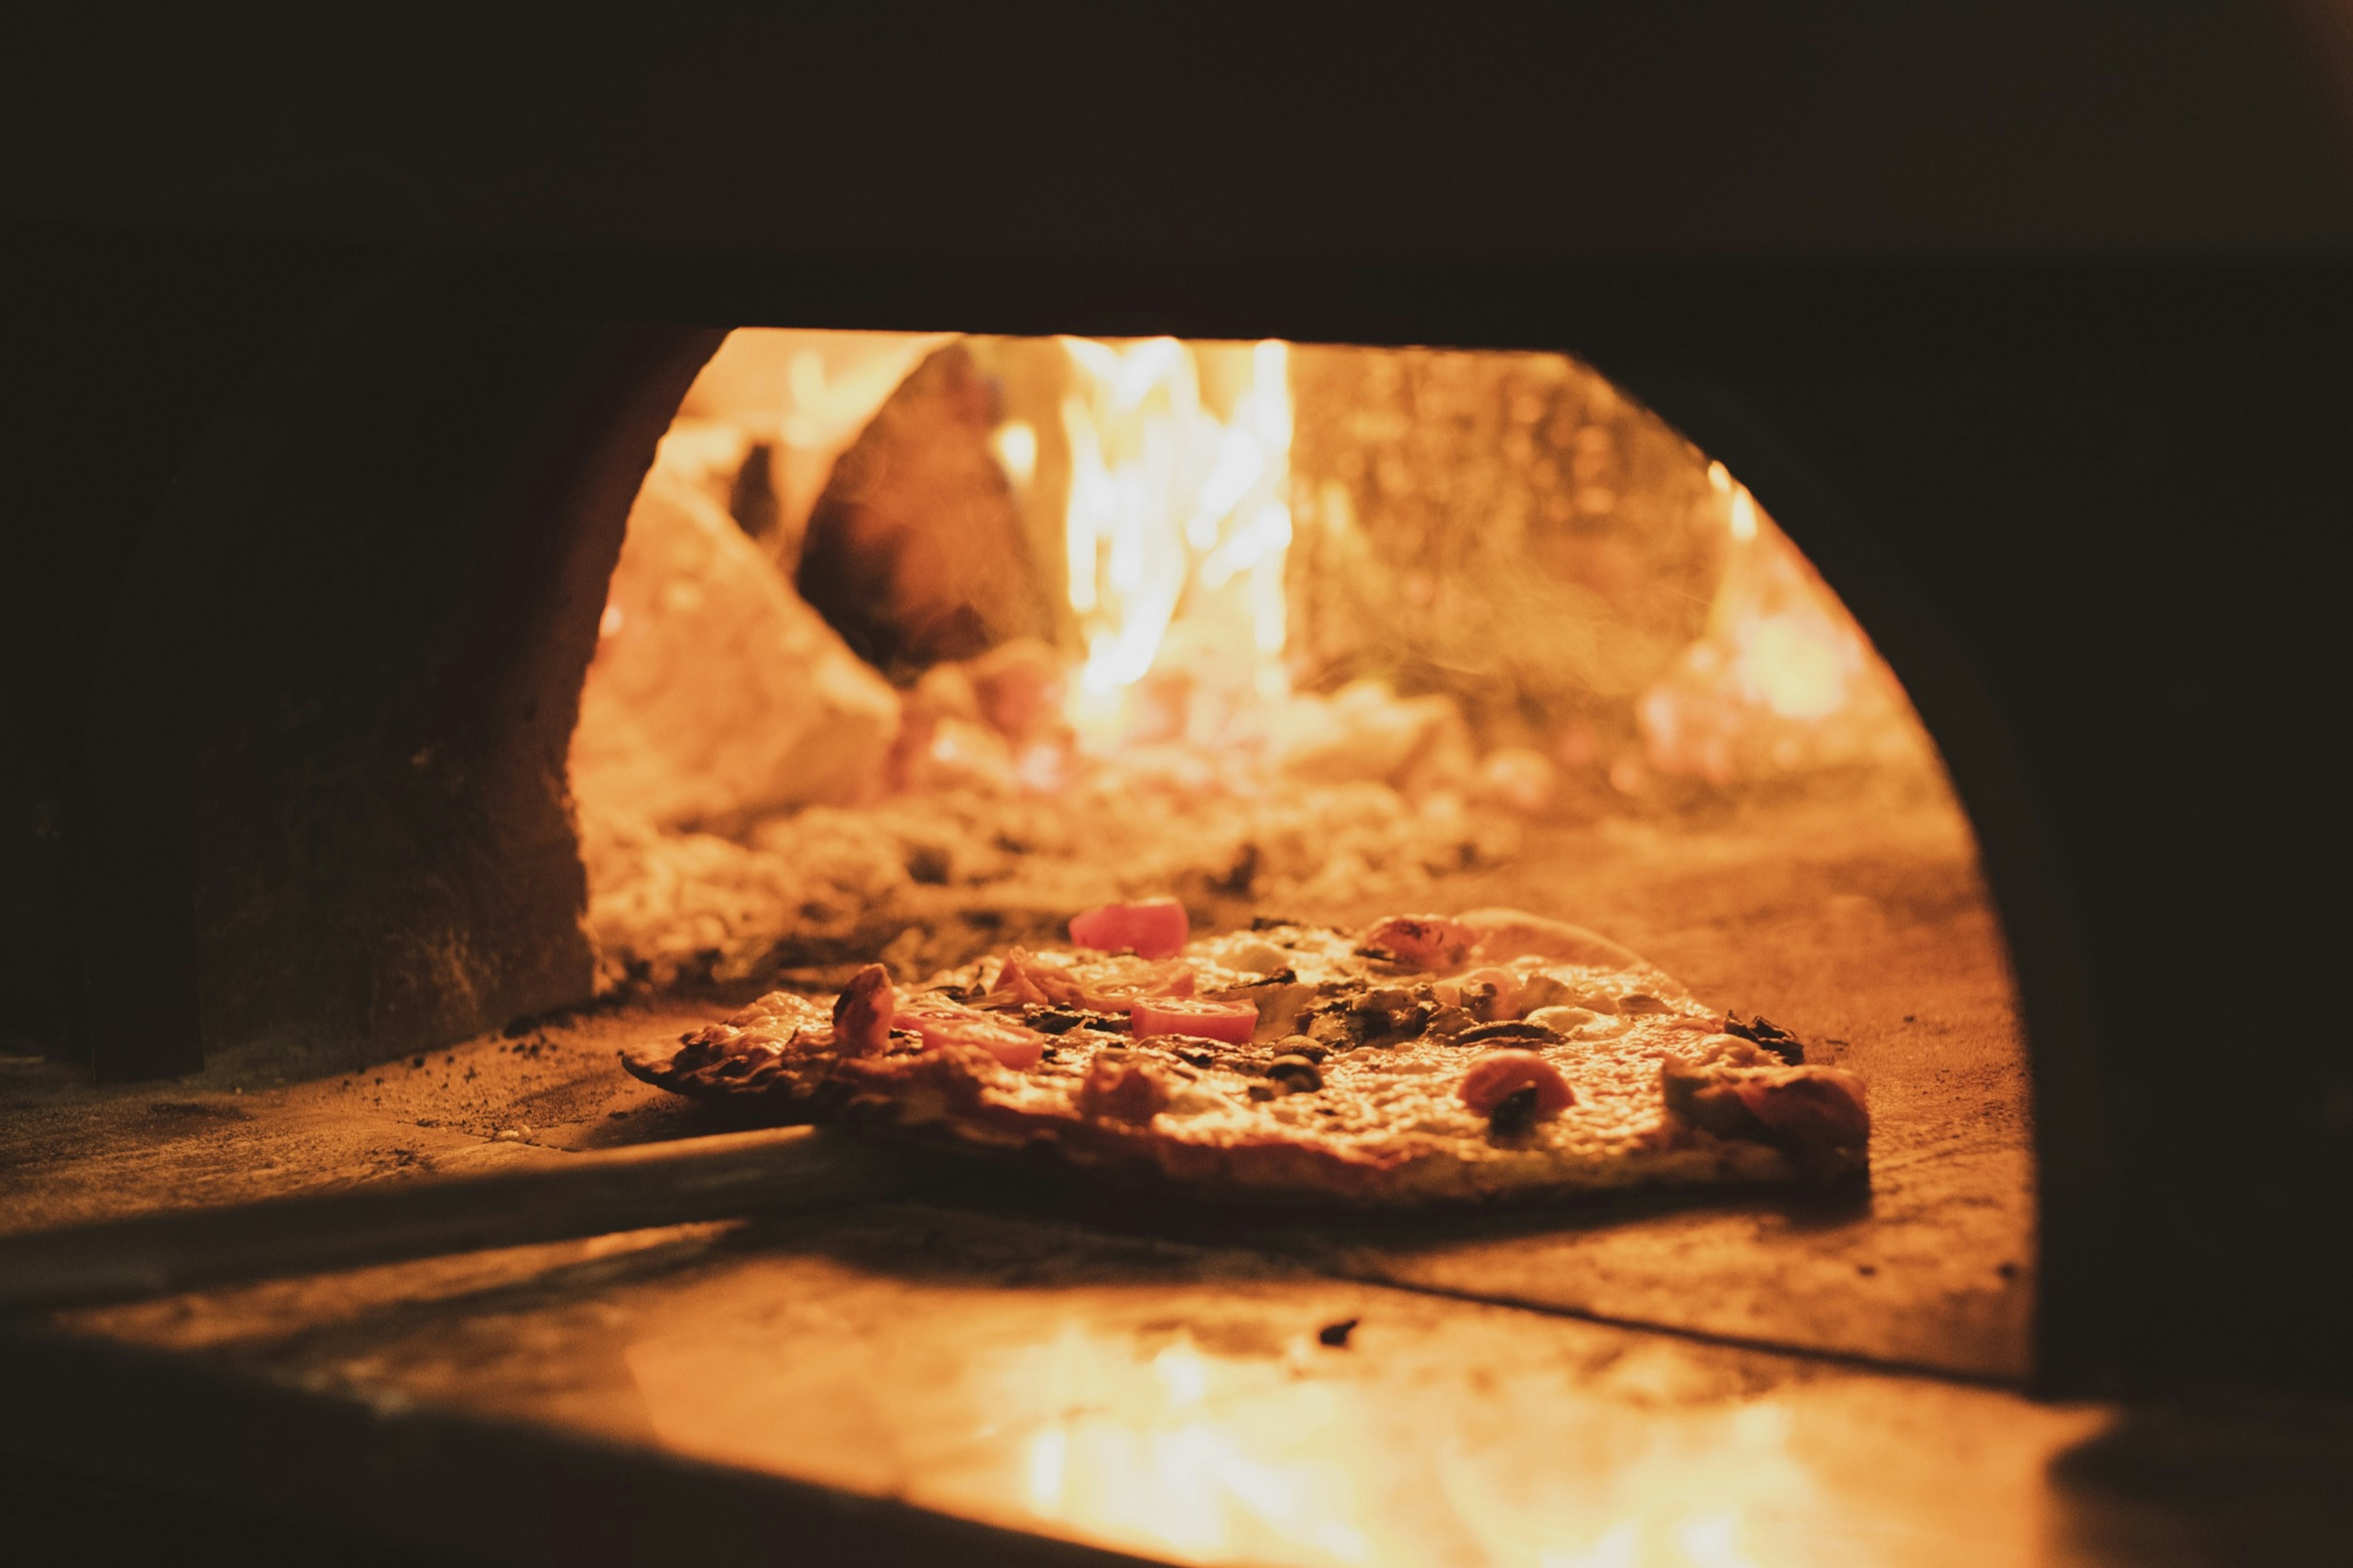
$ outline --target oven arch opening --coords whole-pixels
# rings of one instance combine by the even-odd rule
[[[1712,998],[1807,1023],[1818,1053],[1864,1066],[1891,1148],[1939,1149],[1822,1226],[1749,1214],[1742,1236],[1675,1223],[1603,1228],[1562,1253],[1547,1285],[1571,1309],[2003,1379],[2029,1373],[2035,1199],[2025,1051],[2002,926],[1978,868],[1977,839],[1898,681],[1830,586],[1733,473],[1592,368],[1559,354],[745,330],[732,336],[687,395],[638,493],[571,754],[603,985],[614,992],[700,989],[729,998],[878,956],[916,978],[1011,942],[1051,941],[1073,910],[1106,898],[1174,890],[1213,925],[1271,909],[1345,923],[1402,909],[1516,903],[1626,939]],[[1160,640],[1116,682],[1087,687],[1136,614],[1114,598],[1111,551],[1156,557],[1181,583],[1145,606]],[[1212,563],[1279,500],[1276,630]],[[1231,801],[1236,768],[1326,826],[1371,796],[1377,820],[1354,836]],[[906,563],[945,542],[939,579],[910,583]],[[1252,475],[1202,502],[1231,450]],[[1280,364],[1281,417],[1257,405]]]
[[[575,906],[558,899],[508,905],[445,899],[435,914],[448,941],[385,943],[382,923],[339,928],[289,921],[276,928],[288,952],[320,977],[305,993],[266,986],[290,1007],[269,1023],[199,1035],[196,995],[218,996],[224,955],[218,884],[198,864],[218,804],[187,783],[226,719],[249,722],[292,677],[332,656],[384,668],[425,665],[426,645],[467,647],[475,671],[526,665],[524,623],[456,569],[437,584],[402,584],[407,623],[391,629],[369,616],[311,616],[300,638],[274,619],[286,595],[317,595],[321,574],[365,607],[386,593],[378,564],[387,549],[598,584],[611,572],[631,495],[695,372],[724,332],[700,323],[710,310],[625,308],[591,288],[554,320],[508,313],[486,325],[480,296],[501,297],[498,268],[455,288],[412,275],[351,300],[262,375],[198,447],[110,626],[111,668],[94,689],[89,809],[100,848],[87,885],[151,895],[153,971],[126,978],[106,955],[120,950],[121,915],[86,910],[84,945],[109,1005],[93,1009],[93,1054],[114,1078],[186,1069],[201,1047],[223,1059],[244,1051],[299,1070],[373,1059],[586,997],[593,984]],[[1999,724],[1934,629],[1935,613],[1871,563],[1869,531],[1841,513],[1837,490],[1773,444],[1775,425],[1670,353],[1655,364],[1603,332],[1598,360],[1641,399],[1728,457],[1858,611],[1946,745],[2019,953],[2040,1095],[2084,1066],[2080,969],[2064,942],[2044,940],[2035,919],[2064,905],[2056,857],[2034,833],[2023,773],[2005,753]],[[237,782],[240,811],[270,821],[291,804],[348,820],[396,820],[403,853],[356,870],[328,859],[283,857],[263,879],[298,906],[353,909],[387,883],[462,888],[473,879],[569,887],[577,897],[567,828],[564,855],[524,864],[495,839],[439,832],[441,804],[405,820],[384,803],[404,765],[431,743],[444,760],[506,752],[474,776],[522,776],[560,820],[560,771],[550,773],[546,729],[510,721],[530,709],[568,717],[596,624],[575,599],[566,633],[579,664],[504,687],[472,679],[428,686],[396,738],[382,722],[382,691],[317,681],[333,724],[289,748],[301,768]],[[311,531],[318,475],[366,474],[372,517],[320,546],[292,580],[207,567],[225,540],[269,558],[287,538]],[[2058,1163],[2041,1194],[2046,1316],[2056,1293],[2084,1324],[2105,1322],[2098,1280],[2054,1293],[2053,1215],[2099,1215],[2097,1171],[2063,1173],[2064,1157],[2086,1143],[2083,1105],[2055,1134],[2044,1114],[2037,1125]],[[935,322],[917,296],[833,279],[831,304],[814,310],[724,306],[723,318]],[[508,378],[505,422],[480,421],[447,463],[362,461],[367,453],[431,453],[454,427],[448,388],[489,363]],[[504,950],[576,954],[554,983],[518,994],[478,982]],[[422,989],[454,1004],[401,1017],[370,1011],[387,965],[430,983]],[[2063,1388],[2095,1382],[2099,1357],[2076,1338],[2038,1374]],[[269,658],[228,668],[198,616],[232,620]],[[501,723],[461,723],[446,694],[496,688],[513,697]],[[1101,310],[1095,330],[1132,329],[1171,316],[1135,307]],[[2068,1221],[2061,1267],[2087,1258],[2097,1225]],[[1366,319],[1360,341],[1409,341],[1440,335]],[[304,749],[328,737],[343,765],[318,767]],[[1491,323],[1468,322],[1461,342],[1511,340]],[[812,299],[828,298],[821,268],[797,285]],[[1042,299],[1015,325],[1049,325]],[[200,924],[176,925],[171,911],[200,907]],[[313,453],[310,468],[287,471],[288,452]],[[157,757],[187,756],[189,770],[176,776]]]

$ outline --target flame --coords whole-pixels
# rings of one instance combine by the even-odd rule
[[[1725,570],[1704,635],[1685,650],[1674,669],[1641,697],[1636,709],[1651,765],[1663,773],[1703,777],[1723,785],[1747,775],[1869,759],[1909,758],[1919,748],[1901,689],[1852,616],[1794,545],[1720,463],[1710,463],[1707,479],[1721,505],[1729,542]]]
[[[1087,339],[1060,338],[1071,363],[1071,386],[1060,411],[1072,464],[1065,527],[1070,605],[1079,624],[1085,656],[1072,689],[1071,717],[1082,734],[1103,741],[1129,728],[1132,690],[1188,641],[1171,633],[1197,629],[1200,646],[1245,646],[1243,681],[1269,700],[1287,692],[1282,658],[1285,638],[1284,563],[1293,531],[1287,492],[1293,418],[1286,343],[1187,344],[1165,336],[1118,346]],[[1229,415],[1221,418],[1204,397],[1204,373],[1234,390]]]
[[[1759,617],[1738,627],[1735,672],[1744,694],[1785,718],[1805,720],[1823,719],[1845,707],[1852,644],[1823,616],[1784,613]]]
[[[1873,656],[1861,629],[1778,529],[1761,541],[1760,513],[1747,488],[1732,479],[1720,463],[1710,464],[1710,481],[1725,498],[1727,528],[1735,554],[1713,616],[1713,640],[1730,650],[1729,675],[1741,700],[1788,720],[1819,721],[1848,707],[1852,686],[1862,677]]]
[[[1034,427],[1024,420],[1011,420],[998,427],[991,438],[990,447],[1016,489],[1026,488],[1034,480],[1039,444]]]
[[[1710,486],[1725,503],[1728,530],[1735,542],[1746,542],[1757,537],[1758,513],[1750,492],[1732,478],[1725,465],[1719,461],[1710,461],[1706,472]]]

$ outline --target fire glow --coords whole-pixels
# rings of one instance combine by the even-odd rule
[[[638,499],[585,692],[573,773],[605,990],[776,984],[815,957],[881,963],[911,986],[1100,902],[1166,893],[1234,928],[1261,910],[1354,926],[1349,910],[1469,908],[1476,877],[1573,888],[1596,841],[1650,841],[1761,779],[1808,780],[1757,799],[1850,811],[1855,784],[1910,783],[1935,754],[1862,630],[1746,486],[1567,359],[1173,340],[893,338],[757,332],[666,444]],[[1175,1287],[1114,1285],[1082,1311],[1077,1286],[1001,1292],[936,1284],[958,1351],[900,1363],[911,1341],[862,1327],[890,1314],[807,1314],[793,1326],[843,1351],[786,1358],[827,1384],[777,1422],[732,1378],[741,1361],[674,1318],[629,1363],[676,1442],[752,1443],[790,1472],[1028,1529],[1200,1563],[1493,1563],[1504,1568],[1753,1568],[1872,1560],[1886,1521],[1825,1506],[1801,1426],[1843,1430],[1805,1388],[1746,1409],[1679,1383],[1671,1359],[1533,1363],[1484,1324],[1442,1340],[1408,1311],[1335,1342],[1315,1327],[1359,1309],[1338,1300],[1262,1331],[1174,1300]],[[913,583],[985,620],[1000,601],[1036,615],[961,650],[894,660],[852,640],[795,563],[828,525],[885,563],[852,611]],[[918,1445],[876,1447],[864,1400],[920,1405]],[[1645,1410],[1642,1443],[1594,1418],[1617,1401]],[[765,463],[773,502],[763,524],[744,503]],[[928,483],[875,495],[944,452]]]
[[[1908,703],[1854,619],[1792,542],[1720,463],[1710,463],[1707,479],[1724,509],[1727,542],[1725,568],[1704,633],[1639,700],[1636,709],[1651,764],[1661,771],[1727,785],[1741,777],[1872,760],[1908,731]]]
[[[688,974],[748,981],[797,943],[849,943],[924,973],[972,956],[956,943],[1018,911],[1166,893],[1307,910],[1438,905],[1446,878],[1514,863],[1533,831],[1683,806],[1765,780],[1914,778],[1936,767],[1924,733],[1862,630],[1746,488],[1588,369],[1562,357],[1225,342],[753,331],[733,334],[694,385],[640,490],[609,590],[570,753],[602,987],[663,989]]]
[[[1127,1347],[1066,1331],[1043,1366],[1024,1358],[1019,1381],[1072,1406],[1071,1412],[1034,1431],[1024,1445],[1025,1501],[1033,1516],[1108,1537],[1212,1561],[1243,1557],[1345,1564],[1378,1562],[1377,1544],[1359,1526],[1362,1500],[1345,1466],[1320,1448],[1340,1426],[1330,1391],[1300,1380],[1296,1371],[1313,1362],[1313,1348],[1303,1340],[1287,1350],[1281,1380],[1236,1379],[1234,1367],[1180,1336],[1140,1362]],[[1250,1418],[1238,1425],[1230,1416],[1238,1401]]]
[[[1652,1352],[1608,1375],[1646,1388],[1660,1404],[1646,1448],[1602,1447],[1581,1420],[1590,1391],[1496,1386],[1468,1408],[1409,1413],[1369,1405],[1364,1380],[1384,1374],[1301,1335],[1235,1355],[1208,1348],[1185,1329],[1124,1335],[1067,1321],[1029,1344],[984,1353],[970,1367],[999,1468],[972,1468],[980,1498],[1060,1533],[1190,1562],[1289,1563],[1306,1568],[1381,1568],[1431,1562],[1492,1564],[1496,1568],[1759,1568],[1876,1561],[1884,1521],[1852,1518],[1827,1530],[1818,1521],[1824,1487],[1809,1462],[1799,1428],[1825,1418],[1803,1392],[1730,1409],[1715,1401],[1660,1400],[1664,1359]],[[1543,1436],[1502,1466],[1471,1435],[1490,1427]],[[1419,1355],[1393,1343],[1388,1355]]]
[[[1060,413],[1072,462],[1066,527],[1069,605],[1079,623],[1084,651],[1069,699],[1069,714],[1083,737],[1112,741],[1124,730],[1132,689],[1169,655],[1187,646],[1247,649],[1240,662],[1250,690],[1270,701],[1286,694],[1284,566],[1293,530],[1287,494],[1293,417],[1286,343],[1191,344],[1159,337],[1120,347],[1090,340],[1063,338],[1074,374]],[[1229,391],[1229,412],[1222,418],[1204,398],[1205,379]]]

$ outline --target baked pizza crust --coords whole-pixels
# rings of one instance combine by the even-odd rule
[[[965,1152],[1048,1159],[1110,1179],[1221,1200],[1408,1208],[1619,1191],[1849,1180],[1866,1171],[1869,1123],[1861,1080],[1837,1068],[1802,1063],[1802,1048],[1785,1031],[1704,1008],[1671,975],[1587,929],[1507,909],[1451,917],[1397,916],[1354,933],[1290,922],[1191,941],[1175,956],[1014,949],[903,993],[874,964],[835,1000],[776,992],[710,1027],[623,1054],[628,1069],[651,1083],[774,1121],[818,1121]]]

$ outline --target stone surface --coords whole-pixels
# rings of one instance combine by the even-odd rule
[[[733,425],[765,452],[754,459],[763,465],[775,514],[768,530],[752,529],[785,571],[794,570],[809,518],[838,461],[906,375],[953,333],[907,333],[742,328],[731,332],[694,381],[680,408],[681,419],[722,421]]]
[[[53,921],[83,920],[78,1029],[100,1073],[121,1079],[187,1071],[201,1056],[262,1044],[326,1067],[458,1040],[508,1017],[585,1000],[593,987],[594,958],[577,919],[586,889],[564,790],[564,752],[623,519],[665,423],[714,336],[693,331],[445,315],[389,274],[347,297],[209,420],[144,531],[111,615],[90,620],[74,900],[50,908]]]
[[[1773,1195],[1383,1226],[1146,1208],[984,1170],[926,1200],[754,1224],[695,1226],[359,1270],[60,1314],[0,1332],[0,1357],[117,1352],[205,1378],[206,1419],[300,1447],[312,1420],[352,1520],[397,1516],[417,1540],[475,1540],[464,1502],[400,1480],[439,1452],[488,1477],[606,1465],[575,1518],[537,1520],[517,1492],[500,1552],[544,1561],[519,1538],[659,1557],[670,1533],[625,1548],[628,1514],[688,1472],[747,1483],[663,1515],[706,1529],[720,1508],[754,1542],[803,1517],[750,1482],[793,1482],[1178,1562],[1518,1564],[2335,1563],[2353,1545],[2331,1501],[2353,1478],[2353,1447],[2328,1420],[2048,1406],[1968,1381],[2023,1373],[2034,1234],[2021,1056],[2000,937],[1953,818],[1883,803],[1862,833],[1851,803],[1796,800],[1744,816],[1534,831],[1519,863],[1447,882],[1449,907],[1507,900],[1593,922],[1669,967],[1704,996],[1771,1017],[1873,1083],[1874,1185],[1844,1204]],[[712,1125],[613,1067],[619,1042],[682,1029],[715,1003],[595,1012],[322,1080],[275,1084],[259,1059],[166,1086],[92,1091],[49,1065],[14,1062],[0,1080],[0,1226],[13,1229],[191,1201],[215,1202],[692,1133]],[[1962,1381],[1857,1364],[1870,1360],[1968,1374]],[[335,1448],[357,1415],[373,1448]],[[870,1517],[879,1552],[903,1518]]]
[[[591,858],[608,819],[659,827],[725,830],[766,814],[812,803],[849,803],[872,788],[899,720],[895,695],[793,591],[765,554],[689,474],[657,464],[636,500],[583,691],[568,762]],[[592,889],[604,880],[591,865]]]
[[[1388,677],[1405,689],[1445,691],[1462,704],[1482,738],[1511,735],[1533,713],[1587,719],[1608,735],[1631,734],[1631,700],[1702,628],[1725,557],[1722,500],[1710,489],[1706,456],[1584,363],[1556,354],[1403,351],[1304,344],[1293,350],[1291,373],[1298,417],[1291,456],[1295,529],[1287,573],[1293,665],[1324,687],[1357,676]]]
[[[2026,1058],[2002,939],[1956,817],[1894,803],[1799,802],[1690,829],[1630,821],[1533,837],[1519,864],[1483,879],[1497,900],[1588,923],[1630,945],[1715,1004],[1770,1018],[1800,1035],[1811,1060],[1835,1061],[1866,1079],[1874,1119],[1869,1192],[1837,1199],[1763,1198],[1433,1227],[1418,1237],[1311,1237],[1372,1277],[1658,1324],[2005,1379],[2028,1375],[2036,1246]]]
[[[361,1410],[389,1486],[467,1433],[536,1476],[550,1437],[635,1467],[634,1494],[676,1487],[681,1460],[1173,1562],[1387,1565],[1744,1564],[1756,1567],[2337,1562],[2349,1531],[2324,1500],[2353,1472],[2343,1434],[2037,1404],[1998,1391],[1866,1371],[1329,1278],[1236,1248],[1113,1237],[1050,1222],[896,1204],[752,1226],[687,1226],[60,1314],[45,1332],[166,1355],[269,1397],[278,1440]],[[429,1540],[469,1529],[464,1504],[427,1487],[402,1497],[406,1528]],[[585,1522],[537,1519],[533,1490],[506,1494],[507,1527],[561,1540]],[[896,1560],[890,1517],[868,1520],[872,1560]],[[733,1500],[756,1528],[759,1498]]]
[[[1443,880],[1430,893],[1446,909],[1508,902],[1595,926],[1661,963],[1705,1000],[1767,1016],[1799,1034],[1812,1057],[1858,1069],[1870,1084],[1875,1120],[1872,1189],[1833,1200],[1782,1193],[1624,1203],[1433,1222],[1298,1222],[1105,1203],[1088,1192],[976,1182],[972,1201],[1069,1214],[1099,1226],[1234,1242],[1338,1274],[1718,1337],[1808,1349],[2001,1380],[2029,1374],[2036,1239],[2024,1061],[1999,931],[1953,816],[1884,802],[1862,832],[1850,803],[1802,800],[1714,823],[1641,821],[1533,832],[1514,865]],[[705,1128],[691,1109],[620,1074],[610,1053],[626,1038],[678,1032],[720,1008],[677,1004],[604,1012],[313,1082],[268,1084],[269,1065],[227,1063],[182,1084],[111,1092],[76,1089],[53,1068],[11,1076],[0,1110],[2,1224],[13,1228],[203,1197],[213,1201],[512,1154],[500,1149],[589,1147]],[[1392,910],[1338,903],[1295,912],[1345,922]]]

